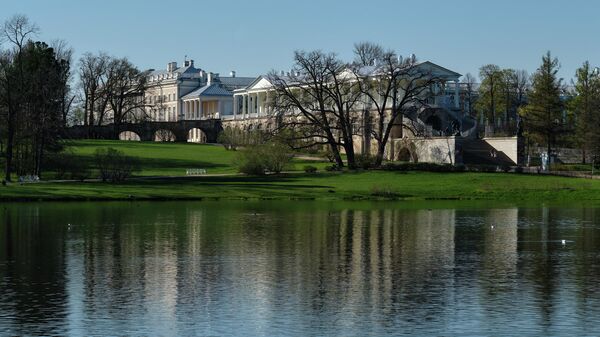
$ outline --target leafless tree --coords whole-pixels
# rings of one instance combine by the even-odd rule
[[[353,126],[357,120],[355,112],[357,104],[361,95],[356,82],[348,73],[349,66],[338,59],[335,54],[329,54],[318,51],[307,52],[297,51],[294,57],[294,66],[291,72],[284,76],[272,71],[267,77],[272,84],[276,96],[271,102],[278,114],[278,131],[285,129],[293,140],[302,142],[300,147],[309,147],[320,144],[329,146],[334,160],[340,168],[344,165],[339,150],[344,149],[347,159],[348,167],[356,168],[353,138],[355,131]]]
[[[431,94],[431,86],[439,81],[428,68],[422,66],[413,58],[407,58],[403,60],[394,51],[388,51],[383,53],[377,66],[363,66],[361,50],[355,50],[356,58],[354,69],[354,74],[360,83],[359,87],[365,103],[365,112],[374,114],[374,125],[367,130],[377,143],[377,152],[375,156],[375,166],[381,165],[385,154],[385,150],[390,138],[391,133],[394,127],[400,127],[400,133],[403,126],[403,115],[411,109],[417,109],[427,105],[427,100]],[[367,49],[381,49],[383,48],[374,46]]]
[[[466,90],[466,101],[468,105],[468,107],[467,112],[469,116],[473,116],[473,109],[475,90],[475,85],[477,82],[476,78],[470,73],[468,73],[463,77],[462,82],[465,86]]]
[[[376,62],[382,60],[385,54],[383,47],[379,45],[369,42],[360,42],[354,44],[354,51],[356,59],[355,62],[360,65],[367,66],[375,65]]]
[[[145,119],[146,111],[146,103],[144,100],[144,93],[147,85],[146,76],[137,69],[130,61],[125,58],[114,59],[109,63],[108,70],[108,87],[106,88],[113,121],[116,126],[124,122],[136,122],[141,119]]]
[[[91,126],[95,125],[96,109],[98,102],[102,97],[103,83],[103,79],[107,73],[107,67],[110,59],[108,55],[101,52],[96,55],[89,53],[84,53],[79,62],[79,74],[80,84],[82,88],[84,97],[84,109],[85,113],[84,124]]]

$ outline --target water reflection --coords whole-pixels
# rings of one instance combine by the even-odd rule
[[[600,333],[600,228],[597,224],[600,214],[596,208],[448,208],[441,209],[409,208],[405,204],[329,206],[316,204],[192,203],[73,203],[69,204],[9,205],[0,211],[0,335],[46,334],[75,335],[308,335],[371,336],[414,334],[445,335],[580,335]]]

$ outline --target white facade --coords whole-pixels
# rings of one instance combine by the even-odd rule
[[[176,62],[170,62],[165,70],[150,70],[147,76],[148,88],[144,96],[145,101],[148,105],[147,114],[150,121],[166,121],[173,122],[183,120],[217,118],[224,115],[231,115],[233,111],[233,90],[245,87],[255,78],[245,77],[236,77],[233,71],[230,77],[221,78],[218,74],[207,72],[194,66],[194,60],[185,61],[183,67],[178,67]]]

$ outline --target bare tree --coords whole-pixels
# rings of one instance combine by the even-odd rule
[[[98,102],[102,95],[101,92],[103,90],[102,81],[106,74],[109,61],[109,56],[102,52],[97,55],[88,52],[83,55],[79,62],[79,77],[84,96],[84,109],[85,113],[84,124],[91,126],[95,125],[96,109]]]
[[[356,81],[348,73],[348,65],[339,60],[335,54],[327,54],[320,51],[305,52],[297,50],[294,57],[295,63],[291,72],[285,76],[272,72],[268,75],[268,80],[272,83],[275,94],[275,98],[271,103],[278,112],[278,130],[286,130],[293,141],[301,141],[300,147],[311,147],[319,144],[328,145],[332,153],[333,159],[340,168],[344,165],[339,149],[344,148],[347,159],[348,167],[356,168],[353,138],[355,131],[353,126],[357,117],[354,113],[360,94]]]
[[[373,43],[369,42],[360,42],[354,44],[354,51],[356,59],[355,62],[360,65],[366,66],[375,65],[377,61],[384,59],[384,51],[383,47]]]
[[[146,103],[144,100],[144,94],[147,85],[146,76],[137,69],[130,61],[125,58],[114,59],[109,62],[107,74],[107,85],[105,89],[112,116],[113,122],[116,126],[124,122],[134,122],[145,119],[146,115]]]
[[[393,50],[382,53],[378,66],[363,66],[361,50],[356,50],[356,59],[354,69],[355,76],[360,83],[359,87],[364,98],[366,112],[375,114],[374,125],[367,130],[377,143],[377,151],[374,164],[378,167],[382,163],[387,145],[393,128],[399,126],[402,133],[404,113],[412,109],[417,109],[426,105],[431,92],[431,85],[435,84],[438,80],[427,67],[423,67],[413,58],[407,58],[403,60]],[[366,49],[383,49],[377,45]]]
[[[467,108],[467,112],[469,116],[473,116],[473,106],[474,100],[476,79],[472,74],[468,73],[463,77],[462,83],[465,85],[466,91],[466,101],[468,106]]]

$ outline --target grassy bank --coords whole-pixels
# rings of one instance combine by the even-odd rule
[[[94,152],[100,148],[112,147],[138,159],[140,163],[141,171],[135,173],[136,176],[185,176],[186,169],[205,169],[208,174],[229,174],[238,172],[235,165],[236,151],[226,151],[222,146],[210,144],[145,142],[98,140],[79,140],[66,143],[67,147],[73,154],[76,159],[86,163],[88,167],[94,167]],[[310,164],[321,169],[330,164],[323,161],[319,162],[308,160],[294,159],[289,169],[293,171],[302,171],[304,166]],[[53,172],[47,172],[45,179],[53,179]]]
[[[417,200],[440,200],[447,199],[470,200],[508,200],[557,201],[600,200],[600,181],[552,176],[525,175],[497,173],[474,173],[372,172],[345,173],[291,174],[274,177],[257,177],[235,176],[215,177],[135,179],[122,184],[112,184],[97,182],[38,183],[0,187],[0,200],[81,200],[154,199],[158,200],[181,199],[273,199],[287,200],[304,199],[327,200],[371,199]]]

